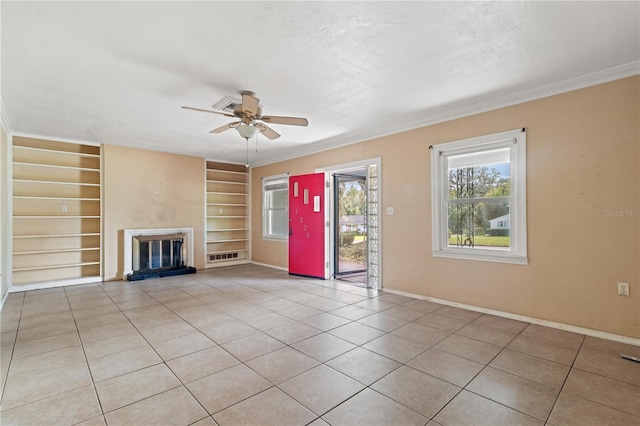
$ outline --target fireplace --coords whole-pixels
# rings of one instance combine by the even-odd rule
[[[124,230],[124,270],[123,279],[134,281],[152,277],[160,277],[193,273],[197,272],[193,265],[193,228],[163,228],[157,229]]]

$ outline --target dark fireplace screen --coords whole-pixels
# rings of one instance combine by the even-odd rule
[[[195,272],[194,268],[186,267],[184,263],[184,234],[172,234],[170,235],[140,236],[133,236],[132,253],[132,274],[127,275],[127,279],[131,281],[153,277],[158,277]]]

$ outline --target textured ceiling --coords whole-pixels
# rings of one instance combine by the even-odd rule
[[[259,164],[425,125],[442,119],[543,95],[547,91],[640,72],[640,2],[166,2],[1,2],[1,98],[13,133],[58,139],[111,144],[198,156],[221,161],[245,162],[246,143],[233,129],[219,135],[207,132],[232,120],[223,116],[182,110],[182,104],[206,109],[225,96],[237,97],[240,89],[257,92],[265,114],[308,117],[309,127],[271,125],[282,137],[272,142],[258,135],[258,153],[251,139],[250,163]]]

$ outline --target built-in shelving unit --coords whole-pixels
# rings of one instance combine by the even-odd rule
[[[13,136],[13,286],[63,281],[68,284],[101,280],[101,163],[99,146],[41,140]]]
[[[238,263],[245,263],[249,261],[249,172],[244,166],[206,161],[206,267],[223,266]]]

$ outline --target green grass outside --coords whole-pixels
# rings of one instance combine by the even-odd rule
[[[505,247],[510,247],[510,236],[492,236],[476,235],[474,238],[474,242],[475,246]],[[457,243],[456,235],[452,235],[448,241],[449,245],[456,245]]]

